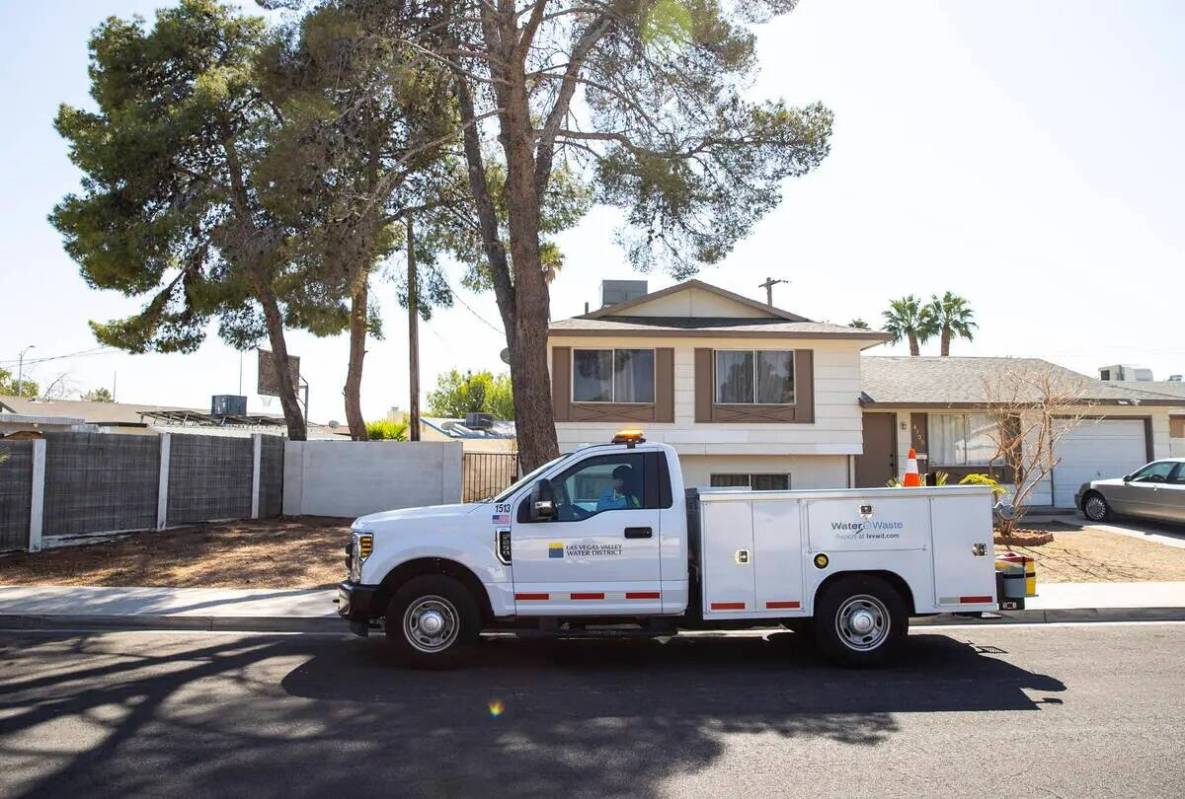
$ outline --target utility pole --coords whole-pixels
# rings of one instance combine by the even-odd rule
[[[783,283],[788,284],[790,281],[782,279],[775,279],[767,277],[764,283],[759,284],[759,288],[763,288],[766,290],[767,298],[767,305],[773,307],[773,296],[772,292],[775,285]]]
[[[18,357],[18,371],[17,380],[15,388],[17,398],[23,397],[23,360],[28,350],[35,348],[35,345],[29,345],[21,350]]]
[[[418,323],[418,292],[412,216],[408,215],[406,219],[408,275],[409,343],[409,376],[410,396],[408,426],[408,441],[420,441],[419,372]]]

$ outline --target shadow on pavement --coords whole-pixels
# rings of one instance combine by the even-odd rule
[[[125,643],[114,653],[110,639],[61,636],[52,641],[63,651],[61,670],[48,675],[9,672],[0,685],[0,758],[14,764],[16,780],[36,748],[26,739],[35,728],[78,718],[102,731],[82,752],[62,749],[52,771],[20,779],[21,795],[108,795],[465,796],[485,794],[527,796],[656,796],[664,779],[710,767],[724,753],[726,733],[748,733],[788,739],[824,737],[846,747],[884,746],[899,729],[895,713],[1038,709],[1024,689],[1054,693],[1065,689],[1059,679],[1033,674],[943,635],[914,635],[904,665],[876,671],[846,671],[826,665],[788,632],[768,638],[678,638],[672,641],[486,641],[475,666],[445,673],[396,669],[380,641],[247,636],[222,640],[190,639],[150,653]],[[4,648],[0,661],[12,661],[13,647]]]

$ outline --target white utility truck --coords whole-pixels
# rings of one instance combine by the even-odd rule
[[[347,549],[348,580],[339,585],[339,612],[361,636],[382,622],[388,639],[408,664],[427,667],[452,665],[473,647],[483,629],[571,635],[673,635],[680,629],[782,626],[813,635],[826,656],[845,665],[872,665],[890,658],[905,643],[909,617],[941,613],[971,614],[1023,607],[1024,596],[1036,592],[1030,562],[1003,564],[1011,580],[997,575],[992,538],[992,491],[984,486],[770,491],[684,488],[678,456],[667,444],[646,442],[639,432],[622,432],[609,444],[587,446],[545,464],[490,500],[481,503],[395,510],[356,519]]]

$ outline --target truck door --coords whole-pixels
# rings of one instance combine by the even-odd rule
[[[624,451],[585,458],[550,479],[556,508],[553,519],[533,522],[529,517],[530,496],[521,501],[512,524],[512,557],[516,610],[519,615],[560,615],[651,614],[661,612],[659,453]]]

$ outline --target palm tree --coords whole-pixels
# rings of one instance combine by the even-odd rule
[[[949,356],[952,337],[963,338],[969,341],[973,340],[973,331],[978,325],[973,319],[974,314],[966,299],[947,291],[941,298],[933,296],[928,307],[940,334],[941,356]]]
[[[882,313],[885,319],[884,329],[893,336],[892,342],[896,343],[904,339],[908,339],[911,356],[920,356],[920,344],[925,342],[938,331],[932,305],[924,304],[914,294],[890,301],[890,308]]]
[[[866,321],[861,318],[854,318],[848,323],[848,327],[864,330],[870,329],[870,325]]]

